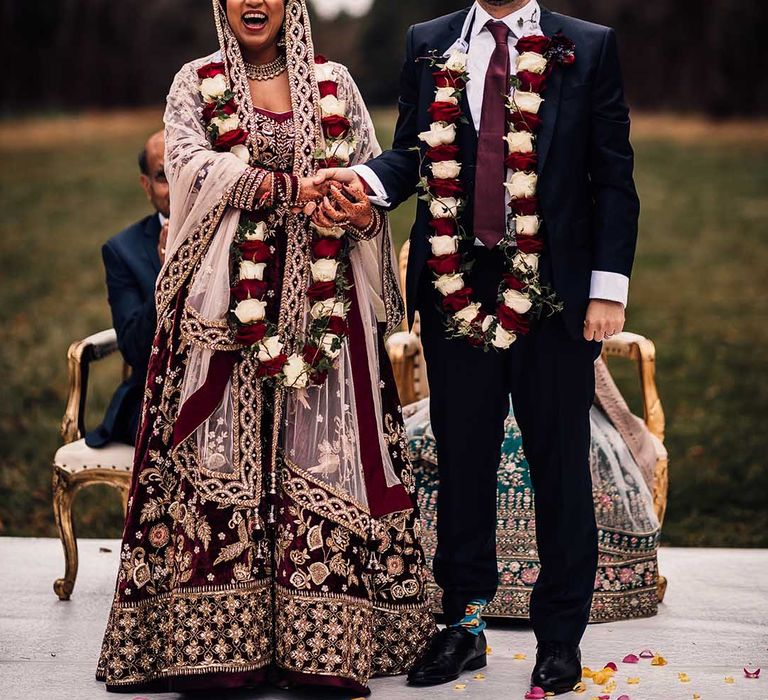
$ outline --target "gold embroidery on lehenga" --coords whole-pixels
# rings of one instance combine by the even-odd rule
[[[268,580],[260,580],[247,584],[205,588],[183,588],[136,603],[116,603],[113,607],[97,673],[99,679],[109,678],[110,685],[121,686],[142,683],[169,676],[206,674],[218,672],[243,672],[265,668],[271,661],[272,620],[271,615],[271,588]]]

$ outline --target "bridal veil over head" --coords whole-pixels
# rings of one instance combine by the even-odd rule
[[[230,250],[242,212],[227,205],[228,193],[249,166],[231,154],[212,151],[201,118],[202,103],[196,69],[210,61],[222,61],[238,108],[237,117],[251,136],[251,152],[258,129],[241,51],[227,20],[224,0],[212,0],[221,51],[206,59],[188,64],[177,75],[169,95],[166,113],[166,169],[169,179],[172,208],[167,259],[157,289],[159,322],[175,312],[208,329],[215,342],[191,344],[181,391],[181,409],[206,384],[216,352],[238,350],[227,324],[230,301]],[[366,335],[366,351],[371,385],[363,394],[356,390],[351,366],[349,340],[345,340],[336,371],[332,372],[325,384],[300,393],[278,389],[275,398],[272,455],[240,455],[243,446],[236,444],[236,412],[230,380],[219,406],[195,429],[200,460],[198,473],[189,475],[198,483],[211,482],[204,489],[208,497],[238,498],[255,503],[261,494],[254,492],[259,480],[247,479],[241,464],[250,461],[254,469],[261,469],[263,459],[274,461],[280,447],[287,461],[365,507],[368,503],[358,437],[356,396],[372,396],[378,426],[383,425],[379,377],[379,323],[391,333],[402,320],[403,305],[398,286],[389,227],[374,241],[357,243],[350,257],[356,298]],[[314,52],[305,0],[286,0],[284,35],[295,130],[293,174],[307,177],[316,171],[315,155],[322,146],[319,109],[320,99],[315,72]],[[299,349],[310,308],[305,293],[309,278],[311,231],[307,217],[282,211],[288,238],[279,323],[280,334],[288,352]],[[352,128],[357,137],[351,164],[364,163],[380,153],[368,111],[346,69],[333,63],[341,100],[345,99]],[[383,434],[379,431],[379,444],[388,487],[399,483]],[[176,294],[192,275],[190,290],[183,309],[170,308]],[[255,421],[262,415],[261,396],[253,396]]]

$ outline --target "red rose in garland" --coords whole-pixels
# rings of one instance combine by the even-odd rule
[[[201,67],[197,71],[198,77],[202,80],[214,77],[218,75],[225,75],[225,66],[223,62],[214,62]]]
[[[266,262],[272,257],[270,246],[263,241],[255,240],[247,240],[239,245],[243,258],[255,263]]]
[[[322,125],[327,136],[335,139],[343,137],[347,135],[351,127],[349,120],[345,117],[338,115],[331,115],[323,118]]]

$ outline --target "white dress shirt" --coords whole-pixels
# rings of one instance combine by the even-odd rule
[[[529,35],[541,34],[540,23],[541,10],[537,0],[531,0],[524,7],[499,20],[494,18],[476,2],[468,16],[461,35],[454,46],[466,48],[465,39],[469,41],[467,65],[470,79],[465,90],[475,128],[479,133],[481,122],[485,80],[478,77],[486,75],[496,44],[492,35],[486,26],[489,21],[503,21],[510,27],[509,43],[510,65],[514,71],[518,56],[516,48],[518,38]],[[619,302],[626,306],[628,300],[629,278],[622,274],[603,271],[592,271],[590,298]],[[372,169],[365,165],[359,165],[352,168],[363,178],[374,194],[370,199],[374,204],[387,207],[390,199],[381,181]],[[483,245],[479,240],[476,245]]]

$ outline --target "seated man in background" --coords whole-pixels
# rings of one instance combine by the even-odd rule
[[[110,307],[121,353],[132,371],[114,394],[102,424],[86,436],[86,444],[90,447],[102,447],[111,442],[135,443],[146,373],[156,326],[155,285],[164,258],[170,210],[169,189],[164,170],[164,132],[157,132],[149,138],[139,157],[141,185],[154,209],[154,213],[132,225],[106,242],[102,249]]]

